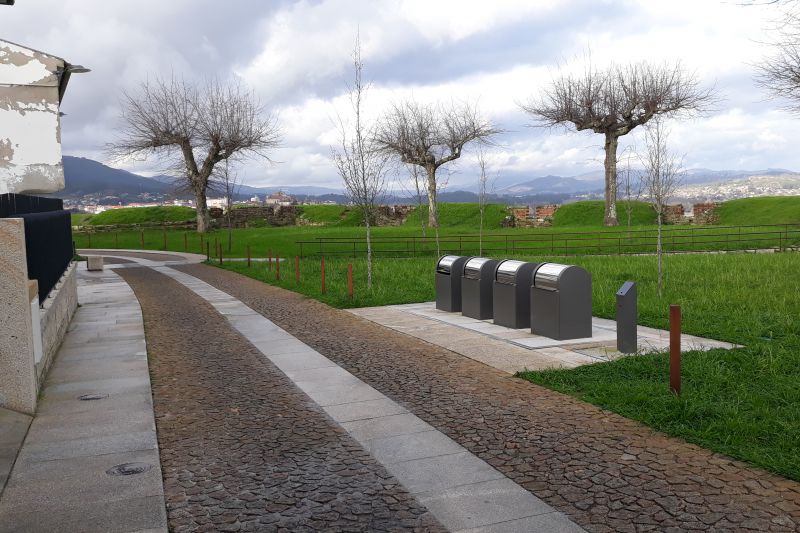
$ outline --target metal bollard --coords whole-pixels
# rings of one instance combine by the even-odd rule
[[[616,312],[617,334],[617,351],[628,354],[637,352],[638,348],[637,343],[637,330],[638,314],[637,291],[635,282],[630,281],[626,281],[616,293]]]

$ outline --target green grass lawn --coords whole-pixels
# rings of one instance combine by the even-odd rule
[[[157,224],[163,222],[176,222],[191,221],[196,218],[195,209],[193,208],[180,206],[155,206],[151,207],[145,207],[110,209],[97,214],[91,217],[88,224],[95,225],[140,224],[148,223],[151,224]]]
[[[71,213],[71,225],[76,226],[82,225],[87,223],[92,216],[92,214],[86,213]]]
[[[800,224],[800,196],[788,197],[764,197],[740,199],[723,202],[715,211],[718,218],[718,224],[727,225],[770,224]]]
[[[573,369],[523,373],[520,377],[576,397],[644,423],[656,429],[746,461],[800,481],[800,320],[800,298],[797,293],[797,273],[800,269],[800,255],[796,253],[762,254],[680,255],[665,257],[667,286],[663,298],[656,296],[655,257],[573,257],[570,262],[587,268],[592,274],[594,315],[614,319],[616,289],[629,278],[638,282],[640,324],[667,329],[669,303],[682,305],[684,332],[742,344],[745,348],[683,354],[683,394],[677,398],[668,391],[668,357],[664,354],[634,356]],[[320,294],[320,261],[316,258],[300,261],[300,284],[295,283],[294,260],[281,263],[281,279],[276,281],[276,270],[261,262],[248,268],[244,262],[225,262],[221,267],[298,292],[338,307],[358,307],[434,300],[434,258],[378,259],[375,265],[375,285],[372,291],[366,290],[366,267],[364,259],[326,258],[326,294]],[[347,294],[347,263],[354,265],[355,293],[351,301]]]
[[[604,203],[601,199],[596,201],[582,201],[563,205],[556,212],[553,218],[553,227],[573,227],[577,226],[590,227],[603,227],[604,215]],[[650,204],[639,201],[631,201],[631,226],[638,226],[652,225],[656,223],[656,213]],[[628,201],[620,200],[617,204],[617,212],[620,227],[627,227],[627,213]]]

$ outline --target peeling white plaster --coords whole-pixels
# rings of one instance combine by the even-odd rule
[[[21,85],[29,85],[39,83],[48,78],[54,73],[47,60],[52,58],[40,53],[0,40],[0,84]]]

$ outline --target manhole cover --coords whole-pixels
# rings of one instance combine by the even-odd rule
[[[85,395],[79,396],[78,399],[82,401],[90,401],[99,400],[103,399],[108,398],[109,394],[87,394]]]
[[[149,471],[152,467],[152,465],[145,463],[140,463],[136,462],[134,463],[125,463],[114,466],[105,472],[109,475],[118,476],[123,476],[140,474]]]

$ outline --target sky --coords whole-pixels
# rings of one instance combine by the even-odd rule
[[[486,152],[489,172],[500,180],[522,181],[548,175],[575,176],[602,170],[602,136],[592,133],[531,127],[533,121],[518,105],[536,97],[562,69],[580,68],[589,54],[594,65],[679,61],[707,87],[716,87],[721,100],[706,117],[670,122],[670,144],[690,168],[752,170],[770,168],[800,169],[800,116],[789,115],[753,83],[755,66],[771,51],[768,43],[779,8],[773,5],[742,6],[738,1],[699,0],[641,1],[609,0],[317,0],[313,1],[209,0],[18,0],[14,7],[0,6],[0,37],[91,68],[91,73],[72,76],[63,104],[62,143],[66,155],[87,157],[144,174],[158,174],[167,166],[157,159],[113,161],[104,148],[116,138],[120,119],[120,96],[123,90],[134,92],[144,79],[176,75],[197,82],[210,77],[241,80],[278,119],[283,135],[282,145],[269,155],[274,164],[258,158],[242,162],[237,170],[243,183],[253,186],[311,185],[341,188],[330,153],[337,140],[336,117],[348,113],[347,85],[352,76],[351,56],[356,35],[360,35],[365,76],[371,83],[366,102],[368,118],[377,119],[390,104],[410,98],[426,103],[475,102],[484,116],[504,132]],[[463,157],[448,169],[449,190],[477,182],[476,150],[468,147]],[[623,137],[622,146],[643,146],[641,130]],[[398,168],[397,180],[406,177]]]

